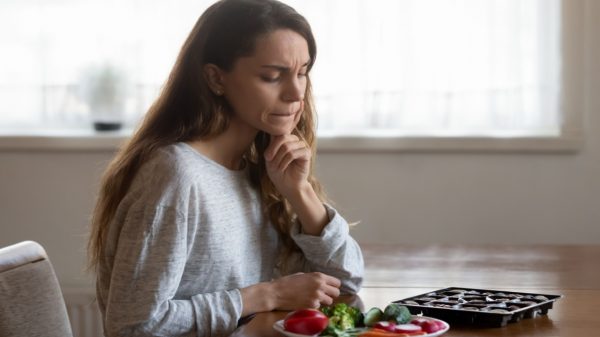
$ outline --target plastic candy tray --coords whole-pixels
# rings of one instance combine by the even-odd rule
[[[424,313],[423,315],[461,324],[477,325],[489,327],[500,327],[510,323],[517,322],[524,318],[532,318],[538,315],[545,315],[552,308],[555,301],[562,297],[562,295],[554,295],[479,289],[451,287],[399,300],[394,302],[406,306],[412,314]]]

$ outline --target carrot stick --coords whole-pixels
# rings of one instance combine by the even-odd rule
[[[359,337],[410,337],[410,335],[402,333],[398,333],[390,332],[384,330],[378,329],[370,329],[360,334]]]

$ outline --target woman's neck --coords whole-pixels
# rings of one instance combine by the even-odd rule
[[[189,145],[205,156],[225,167],[231,170],[238,170],[243,168],[243,156],[251,145],[255,138],[258,131],[254,129],[242,128],[238,127],[234,121],[224,132],[210,139],[201,139],[188,142]]]

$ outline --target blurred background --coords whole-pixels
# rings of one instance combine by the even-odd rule
[[[318,43],[317,61],[312,73],[319,118],[319,150],[316,170],[335,206],[350,221],[360,222],[350,232],[361,243],[428,245],[461,243],[484,244],[507,243],[523,245],[559,243],[567,245],[600,244],[600,94],[600,64],[600,3],[594,0],[326,0],[286,1],[309,19]],[[159,93],[182,44],[200,14],[212,1],[120,0],[4,0],[0,2],[0,228],[0,247],[24,240],[36,240],[45,247],[55,267],[73,315],[95,317],[96,312],[74,309],[77,305],[88,308],[93,291],[93,277],[83,271],[89,219],[104,168]],[[88,322],[77,330],[78,336],[96,335],[98,326]]]

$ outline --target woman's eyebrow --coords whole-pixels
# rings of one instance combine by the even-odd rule
[[[281,72],[288,72],[290,71],[290,67],[274,64],[265,64],[267,65],[262,65],[261,68],[269,68],[274,69]],[[306,67],[309,65],[310,61],[310,60],[308,61],[302,65],[302,68]]]

